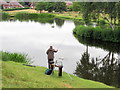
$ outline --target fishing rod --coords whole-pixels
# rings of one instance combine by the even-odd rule
[[[58,60],[62,60],[61,63],[63,65],[62,61],[64,60],[64,57],[59,57]],[[68,72],[67,74],[72,81],[73,79]],[[62,40],[61,43],[62,43],[66,40],[68,36]],[[61,46],[61,44],[59,44],[58,48],[62,47]],[[57,63],[57,60],[56,61]]]
[[[58,58],[58,60],[56,60],[56,64],[58,64],[58,66],[63,66],[62,60],[63,62],[64,58],[60,57],[62,58]],[[67,74],[72,81],[73,79],[68,72]],[[57,61],[60,60],[62,61]],[[60,63],[60,64],[59,65],[59,63]]]

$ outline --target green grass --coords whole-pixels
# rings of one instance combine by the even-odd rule
[[[57,15],[54,17],[63,19],[68,20],[82,20],[82,18],[79,18],[67,16],[57,16]]]
[[[1,56],[0,57],[0,90],[1,90],[2,86],[2,67]]]
[[[71,12],[67,11],[69,12],[58,13],[54,13],[54,15],[58,18],[68,19],[73,20],[82,20],[82,15],[77,12],[73,12],[69,11]]]
[[[74,79],[72,80],[70,79],[67,73],[63,72],[63,76],[61,77],[58,76],[58,71],[55,71],[54,75],[45,75],[44,73],[46,69],[47,68],[41,67],[30,67],[22,65],[22,63],[19,63],[11,61],[2,61],[2,82],[3,86],[1,87],[6,88],[114,88],[110,86],[108,86],[102,83],[89,80],[87,80],[71,75],[70,76]]]

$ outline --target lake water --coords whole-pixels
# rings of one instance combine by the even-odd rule
[[[0,22],[1,27],[2,26],[0,30],[1,48],[0,50],[12,52],[17,52],[29,54],[27,55],[31,58],[32,58],[33,63],[31,64],[35,65],[47,67],[47,58],[46,51],[49,47],[51,45],[56,49],[58,49],[58,53],[55,54],[55,60],[59,60],[59,58],[63,58],[62,62],[63,62],[64,67],[63,69],[65,72],[73,74],[74,71],[76,67],[76,62],[79,61],[79,60],[81,56],[86,50],[86,45],[84,45],[78,42],[78,41],[73,35],[73,30],[75,27],[75,25],[73,21],[68,21],[66,20],[62,26],[57,26],[55,22],[52,24],[47,23],[43,24],[37,22],[31,21],[24,22],[16,21],[6,21]],[[90,46],[88,49],[91,56],[92,57],[103,57],[109,52],[103,49],[94,47],[95,46]],[[118,54],[115,54],[116,57],[118,57]],[[52,27],[53,26],[55,27]]]
[[[47,67],[47,57],[46,52],[49,47],[49,46],[53,46],[53,48],[58,50],[58,51],[55,55],[55,59],[53,60],[59,60],[59,58],[63,58],[62,63],[63,61],[63,67],[64,65],[63,71],[73,74],[75,72],[76,66],[76,61],[77,63],[80,59],[82,55],[86,50],[87,45],[84,44],[79,42],[74,36],[73,34],[73,30],[75,27],[75,25],[73,21],[67,20],[65,21],[64,21],[63,25],[59,25],[54,21],[55,22],[51,24],[47,23],[42,23],[31,21],[22,21],[24,22],[18,21],[4,21],[0,22],[0,48],[1,46],[0,51],[17,52],[22,53],[26,53],[32,59],[33,63],[32,63],[33,65]],[[110,51],[111,53],[111,48],[114,48],[113,46],[109,46],[109,43],[107,47],[105,46],[103,45],[101,48],[98,44],[98,46],[90,45],[88,43],[88,51],[90,54],[90,56],[95,58],[97,57],[104,58]],[[117,59],[119,57],[119,53],[120,53],[118,49],[116,49],[114,55]],[[108,49],[105,48],[109,47]]]

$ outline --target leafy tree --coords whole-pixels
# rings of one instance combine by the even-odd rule
[[[61,12],[66,10],[66,4],[63,2],[39,2],[38,4],[37,2],[36,9],[37,10],[41,10],[39,11],[46,10],[49,12],[56,11],[57,12]]]
[[[46,5],[46,10],[49,12],[53,12],[51,11],[55,10],[55,2],[47,2]]]
[[[0,9],[4,9],[3,4],[2,6],[1,4]]]
[[[73,10],[76,11],[80,11],[82,14],[84,20],[86,24],[88,24],[93,16],[94,14],[93,10],[94,12],[95,10],[95,6],[93,2],[77,2],[73,3]]]
[[[54,8],[55,6],[54,10],[57,12],[67,11],[66,10],[66,3],[64,2],[55,2],[54,6],[55,4]]]
[[[120,2],[119,2],[117,3],[116,3],[117,15],[118,21],[119,26],[120,24]]]
[[[105,8],[103,14],[104,15],[104,19],[107,20],[107,21],[113,30],[114,30],[114,26],[116,23],[117,13],[116,6],[116,2],[108,2],[105,4]],[[108,17],[107,15],[108,13]]]
[[[23,1],[25,2],[18,2],[25,7],[28,7],[32,4],[29,2]]]
[[[118,22],[120,22],[120,6],[120,2],[77,2],[73,3],[73,10],[76,11],[80,11],[82,13],[84,21],[87,23],[94,19],[99,21],[99,17],[100,17],[107,21],[113,30],[114,30],[116,23],[117,20],[119,20]]]
[[[73,11],[80,11],[81,9],[81,2],[73,2]]]
[[[19,2],[21,5],[25,6],[25,2]]]
[[[45,2],[41,2],[37,3],[35,10],[36,8],[36,10],[40,10],[41,13],[42,10],[46,10],[46,7],[47,3]]]
[[[67,6],[67,11],[73,11],[73,5],[69,5],[71,6]]]
[[[93,8],[91,15],[92,13],[91,17],[92,16],[91,18],[96,20],[96,22],[97,20],[99,24],[100,15],[104,10],[105,6],[104,8],[105,4],[105,2],[95,2],[94,1],[93,6],[94,10]]]
[[[86,24],[90,22],[91,18],[92,11],[95,9],[94,6],[93,2],[83,2],[85,3],[81,3],[81,7],[82,9],[81,10],[83,14],[83,19],[84,19]]]

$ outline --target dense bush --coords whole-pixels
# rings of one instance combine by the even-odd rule
[[[29,9],[31,8],[27,7],[24,7],[26,8],[11,8],[3,9],[3,11],[9,11],[18,10]]]
[[[110,28],[106,28],[102,29],[101,27],[94,27],[96,28],[88,26],[87,27],[83,26],[76,26],[76,27],[73,32],[77,35],[84,37],[86,37],[94,39],[98,39],[102,41],[118,42],[120,42],[120,30],[118,29],[113,30]]]
[[[106,24],[105,20],[101,20],[96,22],[99,23],[101,25],[102,25]]]
[[[96,39],[102,39],[101,34],[102,29],[100,27],[96,27],[95,31],[94,29],[93,38]]]
[[[95,28],[91,27],[80,26],[76,26],[75,30],[74,28],[74,33],[75,33],[80,36],[85,37],[86,36],[92,38],[93,36],[93,29]]]
[[[40,14],[34,13],[30,13],[24,12],[20,12],[16,14],[15,13],[15,18],[20,19],[26,19],[24,20],[29,19],[33,19],[44,18],[48,18],[46,19],[50,18],[53,18],[54,16],[54,15],[47,13],[38,13]]]
[[[38,13],[40,14],[34,13],[20,12],[21,13],[17,13],[15,16],[15,18],[21,21],[30,21],[28,20],[42,23],[50,23],[50,24],[54,22],[54,15],[46,13]]]
[[[39,18],[53,18],[55,16],[53,14],[45,13],[40,13],[38,14]]]
[[[24,12],[20,12],[15,14],[15,18],[20,19],[26,19],[24,20],[28,19],[31,19],[38,18],[38,14],[36,13],[30,13]]]
[[[4,12],[0,12],[0,16],[3,18],[0,19],[5,20],[7,19],[11,16],[9,14]]]
[[[12,53],[0,51],[0,53],[2,61],[11,61],[25,63],[30,63],[30,59],[27,58],[27,55],[19,53]]]

